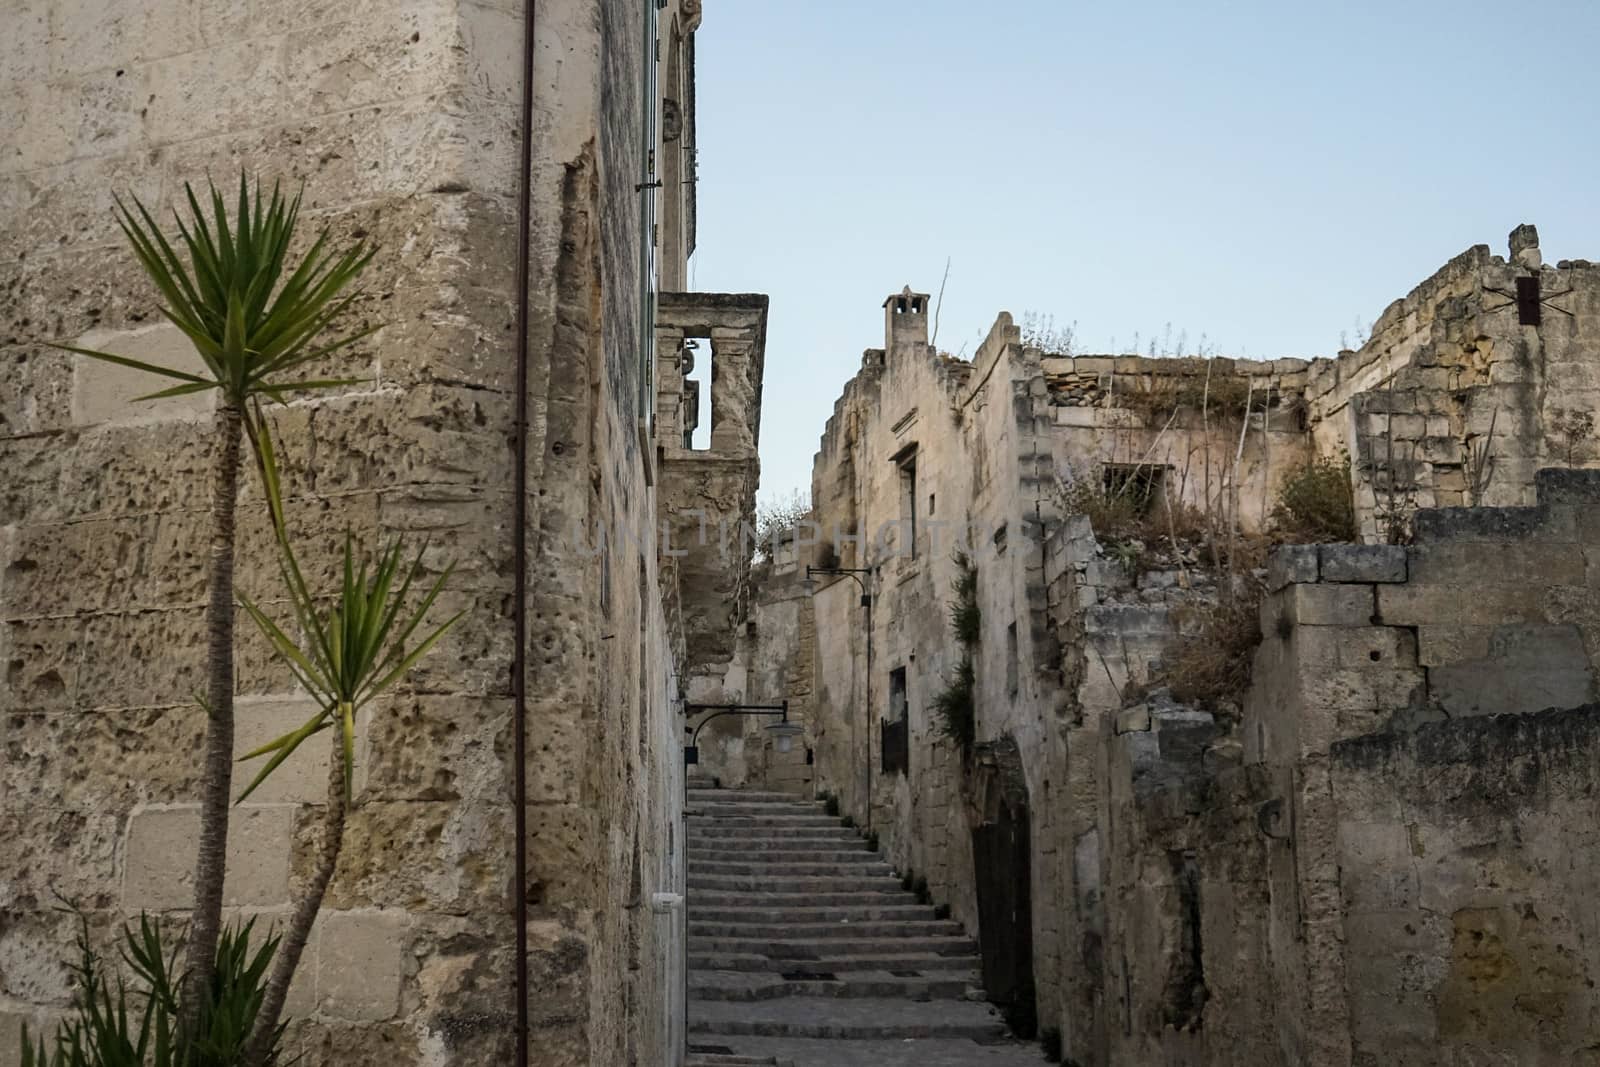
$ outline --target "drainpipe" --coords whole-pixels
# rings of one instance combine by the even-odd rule
[[[536,0],[525,0],[520,138],[518,224],[516,258],[516,325],[514,423],[513,526],[514,582],[513,611],[514,645],[512,669],[513,710],[514,898],[515,946],[514,980],[516,1033],[516,1067],[529,1065],[528,908],[526,880],[527,798],[526,678],[527,664],[527,580],[528,404],[531,235],[531,181],[536,13]]]

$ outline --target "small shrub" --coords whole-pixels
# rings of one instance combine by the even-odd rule
[[[870,831],[865,836],[865,840],[869,851],[875,852],[879,851],[880,839],[877,831]]]
[[[969,557],[957,551],[954,558],[957,568],[957,576],[952,585],[955,596],[950,608],[952,629],[959,644],[969,648],[977,644],[981,636],[981,610],[977,602],[977,573]]]
[[[919,904],[927,905],[931,903],[931,895],[928,883],[925,876],[919,876],[915,881],[912,888]]]
[[[1063,497],[1061,504],[1065,513],[1086,515],[1097,539],[1103,543],[1115,543],[1146,536],[1146,520],[1150,501],[1139,493],[1131,480],[1116,490],[1107,487],[1103,480],[1090,476],[1079,477],[1075,475],[1063,480]]]
[[[831,817],[838,817],[841,812],[840,804],[838,798],[834,795],[830,793],[825,795],[825,813]]]
[[[856,824],[853,816],[847,814],[842,817],[841,822],[842,826],[848,829],[854,828]]]
[[[942,735],[958,743],[964,753],[970,751],[976,737],[975,670],[971,652],[964,652],[953,677],[946,681],[943,689],[933,697],[933,707]]]
[[[1272,520],[1281,539],[1304,543],[1352,542],[1358,540],[1349,456],[1343,455],[1337,459],[1321,457],[1299,466],[1287,475],[1280,489]]]
[[[1113,399],[1114,406],[1142,413],[1151,422],[1164,421],[1180,408],[1204,414],[1205,419],[1213,424],[1232,423],[1236,425],[1250,411],[1260,411],[1268,403],[1269,393],[1264,389],[1253,389],[1249,378],[1236,372],[1228,365],[1197,357],[1170,360],[1169,373],[1149,375],[1132,388],[1119,387]]]
[[[1175,700],[1219,712],[1225,703],[1241,701],[1250,684],[1254,653],[1262,638],[1259,615],[1264,586],[1253,577],[1239,578],[1237,592],[1218,603],[1202,608],[1194,626],[1180,638],[1171,654],[1165,660],[1157,681],[1169,687]]]
[[[908,892],[912,891],[915,879],[913,872],[908,869],[901,877],[901,886],[904,891]]]
[[[951,908],[949,904],[940,903],[936,905],[934,909],[934,919],[940,921],[948,920],[951,915]]]
[[[1060,1063],[1063,1055],[1063,1047],[1062,1036],[1059,1030],[1051,1028],[1046,1028],[1040,1030],[1039,1039],[1043,1056],[1046,1062],[1055,1063]]]

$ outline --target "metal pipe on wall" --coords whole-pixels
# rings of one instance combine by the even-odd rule
[[[513,523],[514,586],[513,605],[514,650],[512,663],[514,792],[514,892],[515,952],[514,981],[517,1067],[527,1067],[529,1062],[528,919],[527,887],[526,652],[527,637],[528,405],[531,248],[531,182],[536,20],[537,0],[526,0],[524,15],[516,273],[516,353],[514,410]]]

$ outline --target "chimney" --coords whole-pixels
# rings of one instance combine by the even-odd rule
[[[884,302],[885,314],[885,334],[886,348],[892,350],[897,343],[913,343],[926,345],[928,341],[928,318],[929,298],[927,294],[915,293],[907,286],[898,294],[892,295]]]

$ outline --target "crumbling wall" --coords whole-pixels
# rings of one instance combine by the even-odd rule
[[[1107,468],[1144,468],[1155,473],[1155,497],[1208,514],[1236,512],[1241,528],[1253,532],[1267,527],[1283,478],[1311,456],[1311,443],[1306,436],[1301,396],[1308,376],[1306,360],[1251,361],[1222,358],[1155,358],[1136,356],[1044,356],[1039,357],[1049,406],[1040,410],[1054,426],[1046,433],[1056,472],[1065,479],[1101,480]]]

